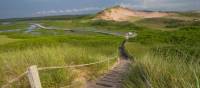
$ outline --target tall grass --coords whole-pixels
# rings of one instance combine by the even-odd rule
[[[13,78],[14,78],[25,71],[29,66],[34,65],[38,65],[38,67],[60,66],[69,65],[85,64],[112,58],[117,58],[118,52],[117,53],[118,46],[121,41],[121,39],[116,40],[112,41],[111,38],[104,36],[95,37],[95,36],[91,37],[77,36],[54,37],[50,37],[40,37],[36,38],[24,39],[23,41],[19,41],[2,45],[1,46],[0,61],[1,59],[0,66],[0,76],[2,77],[0,80],[0,85],[2,85]],[[101,64],[95,65],[87,67],[81,68],[71,69],[67,68],[63,69],[49,70],[41,71],[40,74],[41,79],[43,88],[47,88],[51,87],[55,88],[63,86],[68,85],[76,81],[78,81],[83,84],[88,80],[93,79],[99,75],[107,71],[107,63],[103,63]],[[29,88],[29,84],[27,80],[27,76],[25,78],[18,82],[13,84],[12,87],[15,88]],[[116,60],[113,60],[112,63]],[[74,88],[77,88],[77,84],[76,87]]]
[[[137,58],[135,58],[135,62],[132,66],[132,70],[127,78],[127,81],[125,81],[125,87],[127,88],[131,88],[135,87],[139,88],[150,87],[148,86],[155,88],[198,88],[198,87],[200,83],[199,81],[200,77],[200,65],[198,62],[194,62],[190,63],[189,62],[185,62],[184,58],[180,57],[180,55],[178,54],[174,56],[168,56],[168,57],[161,55],[157,55],[154,53],[147,51],[141,57]],[[132,50],[128,50],[130,51],[128,52],[133,54],[133,52],[129,52]],[[127,46],[130,47],[134,47],[132,46]]]

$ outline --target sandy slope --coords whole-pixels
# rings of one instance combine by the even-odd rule
[[[96,18],[99,19],[107,20],[122,21],[126,21],[130,19],[132,17],[147,18],[152,18],[159,17],[168,16],[169,14],[170,13],[158,12],[152,12],[142,11],[132,10],[127,8],[119,7],[112,7],[114,8],[107,9],[99,13]]]

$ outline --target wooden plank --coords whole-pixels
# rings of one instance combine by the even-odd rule
[[[42,88],[39,76],[38,70],[36,65],[32,65],[34,66],[30,66],[28,69],[28,77],[31,87],[32,88]]]

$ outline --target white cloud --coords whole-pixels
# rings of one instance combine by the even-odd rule
[[[145,8],[144,5],[138,4],[133,5],[130,3],[120,3],[119,5],[123,7],[135,9],[135,8],[140,9],[144,9]]]
[[[64,10],[60,10],[57,12],[61,13],[64,13]]]
[[[63,14],[67,13],[65,14],[70,13],[74,13],[83,12],[90,11],[101,10],[104,8],[93,7],[89,7],[87,8],[83,8],[79,9],[73,8],[75,9],[68,9],[62,10],[64,9],[56,10],[43,11],[39,11],[34,14],[36,15],[50,15],[59,14]]]

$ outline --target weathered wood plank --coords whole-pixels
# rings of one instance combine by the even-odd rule
[[[39,75],[38,70],[36,65],[32,65],[34,66],[30,66],[28,69],[28,77],[31,87],[32,88],[42,88]]]

